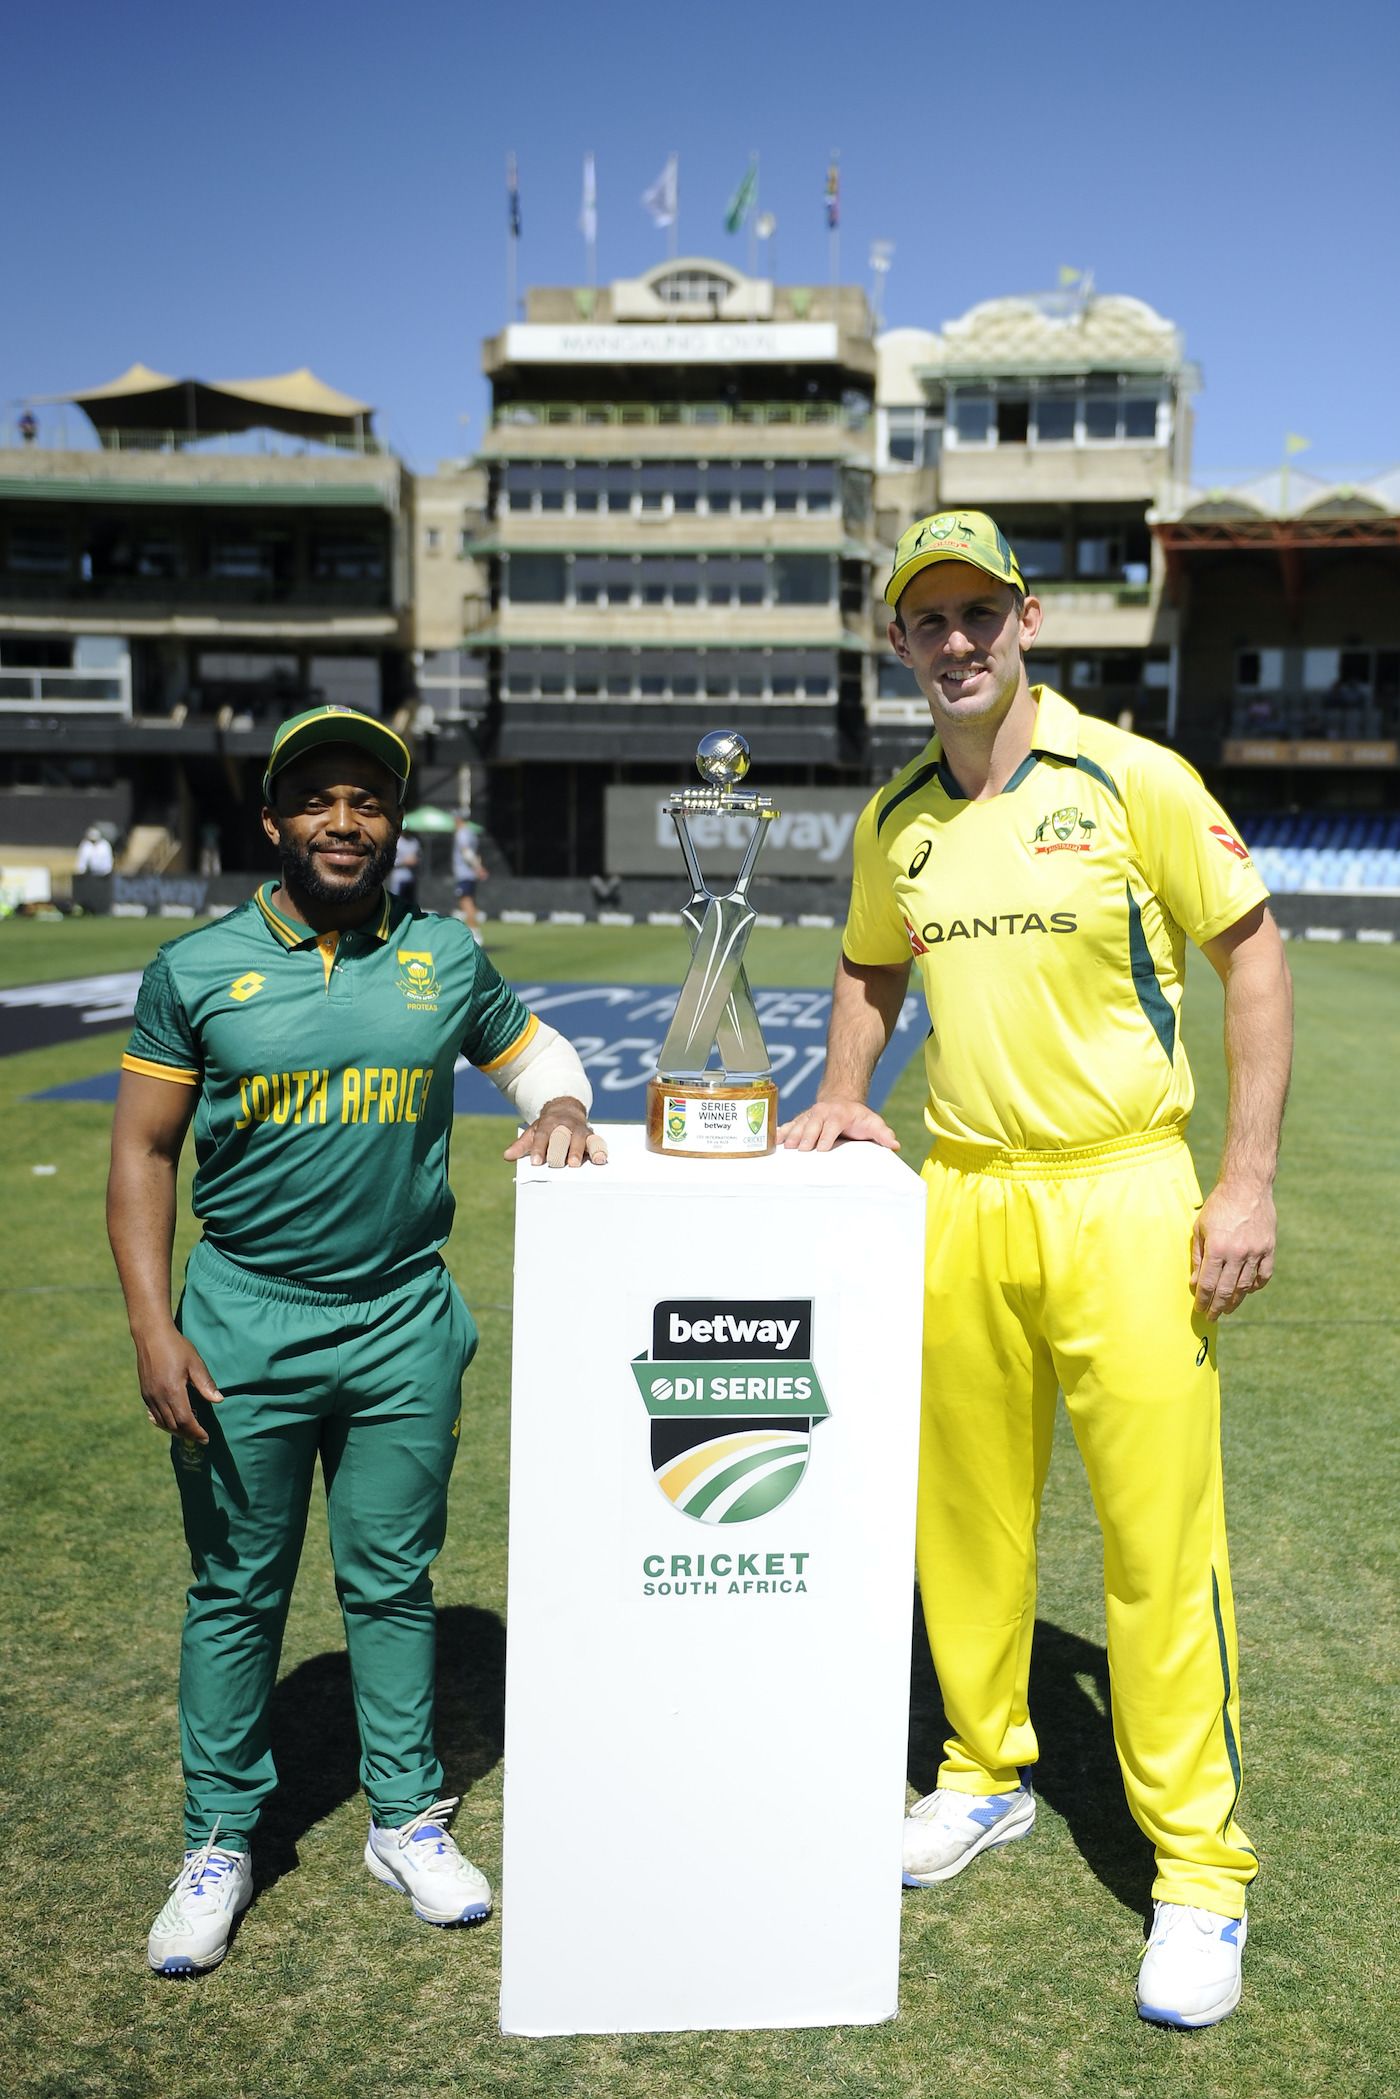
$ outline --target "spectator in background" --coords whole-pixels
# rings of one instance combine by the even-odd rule
[[[393,866],[385,882],[385,888],[411,911],[418,910],[418,879],[422,858],[422,848],[417,838],[405,831],[398,838]]]
[[[91,825],[85,831],[77,849],[74,866],[74,875],[111,876],[114,868],[114,855],[112,845],[97,825]]]
[[[464,920],[475,939],[480,942],[479,917],[475,897],[478,882],[487,878],[488,872],[482,860],[478,845],[479,827],[467,818],[464,812],[459,811],[453,837],[452,869],[457,901],[457,915]]]
[[[200,827],[199,840],[198,871],[204,877],[218,876],[222,873],[221,838],[219,827],[212,823],[205,823]]]

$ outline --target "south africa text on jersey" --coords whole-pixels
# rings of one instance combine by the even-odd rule
[[[240,1111],[235,1127],[241,1129],[268,1121],[276,1125],[325,1124],[329,1116],[340,1123],[417,1123],[424,1111],[433,1074],[432,1067],[367,1067],[347,1067],[334,1074],[327,1068],[244,1075],[238,1080]]]

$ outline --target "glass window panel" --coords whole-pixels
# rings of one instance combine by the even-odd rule
[[[1084,421],[1086,438],[1093,441],[1112,441],[1117,439],[1119,424],[1119,399],[1117,394],[1089,394],[1084,400]]]
[[[1158,403],[1155,399],[1139,397],[1125,397],[1123,404],[1123,435],[1126,440],[1153,442],[1157,435]]]
[[[808,514],[826,513],[835,508],[838,496],[838,472],[835,467],[823,464],[808,467],[806,475],[806,497],[805,506]]]
[[[774,561],[775,601],[780,604],[826,605],[831,601],[832,585],[832,563],[828,556],[780,555]]]
[[[896,658],[892,656],[881,660],[878,671],[878,695],[883,698],[919,698],[919,688],[913,674]]]
[[[666,677],[664,671],[655,667],[655,659],[644,659],[650,667],[645,668],[639,673],[637,681],[638,691],[643,698],[663,698],[666,691]]]
[[[1072,396],[1040,396],[1035,405],[1036,440],[1040,443],[1073,443],[1075,434],[1076,403]]]
[[[743,462],[736,470],[740,511],[761,511],[765,504],[769,487],[769,476],[765,466],[758,462]]]
[[[705,477],[708,508],[711,513],[726,512],[731,508],[735,492],[735,470],[728,466],[718,466],[711,465]]]
[[[782,512],[797,512],[805,489],[805,476],[800,465],[784,464],[777,467],[773,476],[773,497],[775,510]]]
[[[633,488],[633,471],[630,465],[612,465],[606,471],[606,506],[609,511],[626,511],[631,508]]]
[[[504,491],[507,508],[515,510],[529,510],[533,505],[537,484],[536,470],[532,465],[506,465],[504,472]]]
[[[574,506],[577,511],[590,512],[599,510],[602,504],[605,481],[603,470],[596,466],[586,466],[575,469],[572,478]]]
[[[657,510],[662,508],[669,489],[671,469],[664,461],[643,465],[638,472],[642,509],[647,510]]]
[[[1336,683],[1340,674],[1341,651],[1336,648],[1306,648],[1303,653],[1303,688],[1309,692],[1326,692]]]
[[[560,697],[565,693],[567,680],[570,674],[569,657],[561,650],[540,650],[538,654],[539,673],[538,677],[539,691],[543,697]]]
[[[765,690],[764,676],[760,670],[750,668],[740,670],[736,678],[735,685],[736,695],[741,698],[761,698]]]
[[[697,558],[677,557],[670,562],[670,593],[672,605],[693,605],[699,602],[701,574],[701,566]]]
[[[566,569],[565,557],[561,554],[541,554],[514,554],[503,566],[507,599],[511,603],[562,603],[565,597]]]
[[[539,468],[540,508],[546,511],[563,511],[568,480],[567,469],[561,464],[550,463]]]
[[[696,465],[681,462],[672,468],[671,487],[673,506],[676,512],[692,513],[696,510],[703,479]]]
[[[698,677],[691,671],[673,671],[670,682],[672,695],[677,698],[697,696],[699,690]]]
[[[1082,578],[1105,578],[1116,575],[1121,571],[1122,555],[1121,542],[1117,535],[1101,534],[1089,534],[1079,537],[1076,553],[1076,574]]]
[[[1064,571],[1063,541],[1057,533],[1019,531],[1015,533],[1013,544],[1022,573],[1027,579],[1059,577]]]
[[[951,402],[951,427],[960,444],[984,444],[989,441],[993,426],[993,401],[989,395],[958,390]]]

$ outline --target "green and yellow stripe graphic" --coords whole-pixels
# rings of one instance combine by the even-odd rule
[[[794,1491],[805,1471],[810,1445],[808,1425],[796,1423],[790,1428],[748,1428],[707,1438],[657,1468],[656,1477],[664,1493],[682,1513],[706,1523],[724,1524],[748,1521],[779,1506]]]

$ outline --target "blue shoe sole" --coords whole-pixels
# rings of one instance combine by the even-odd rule
[[[452,1928],[459,1925],[474,1925],[485,1921],[491,1915],[491,1904],[470,1905],[457,1918],[443,1919],[428,1916],[414,1904],[413,1909],[414,1914],[420,1921],[438,1928]]]

